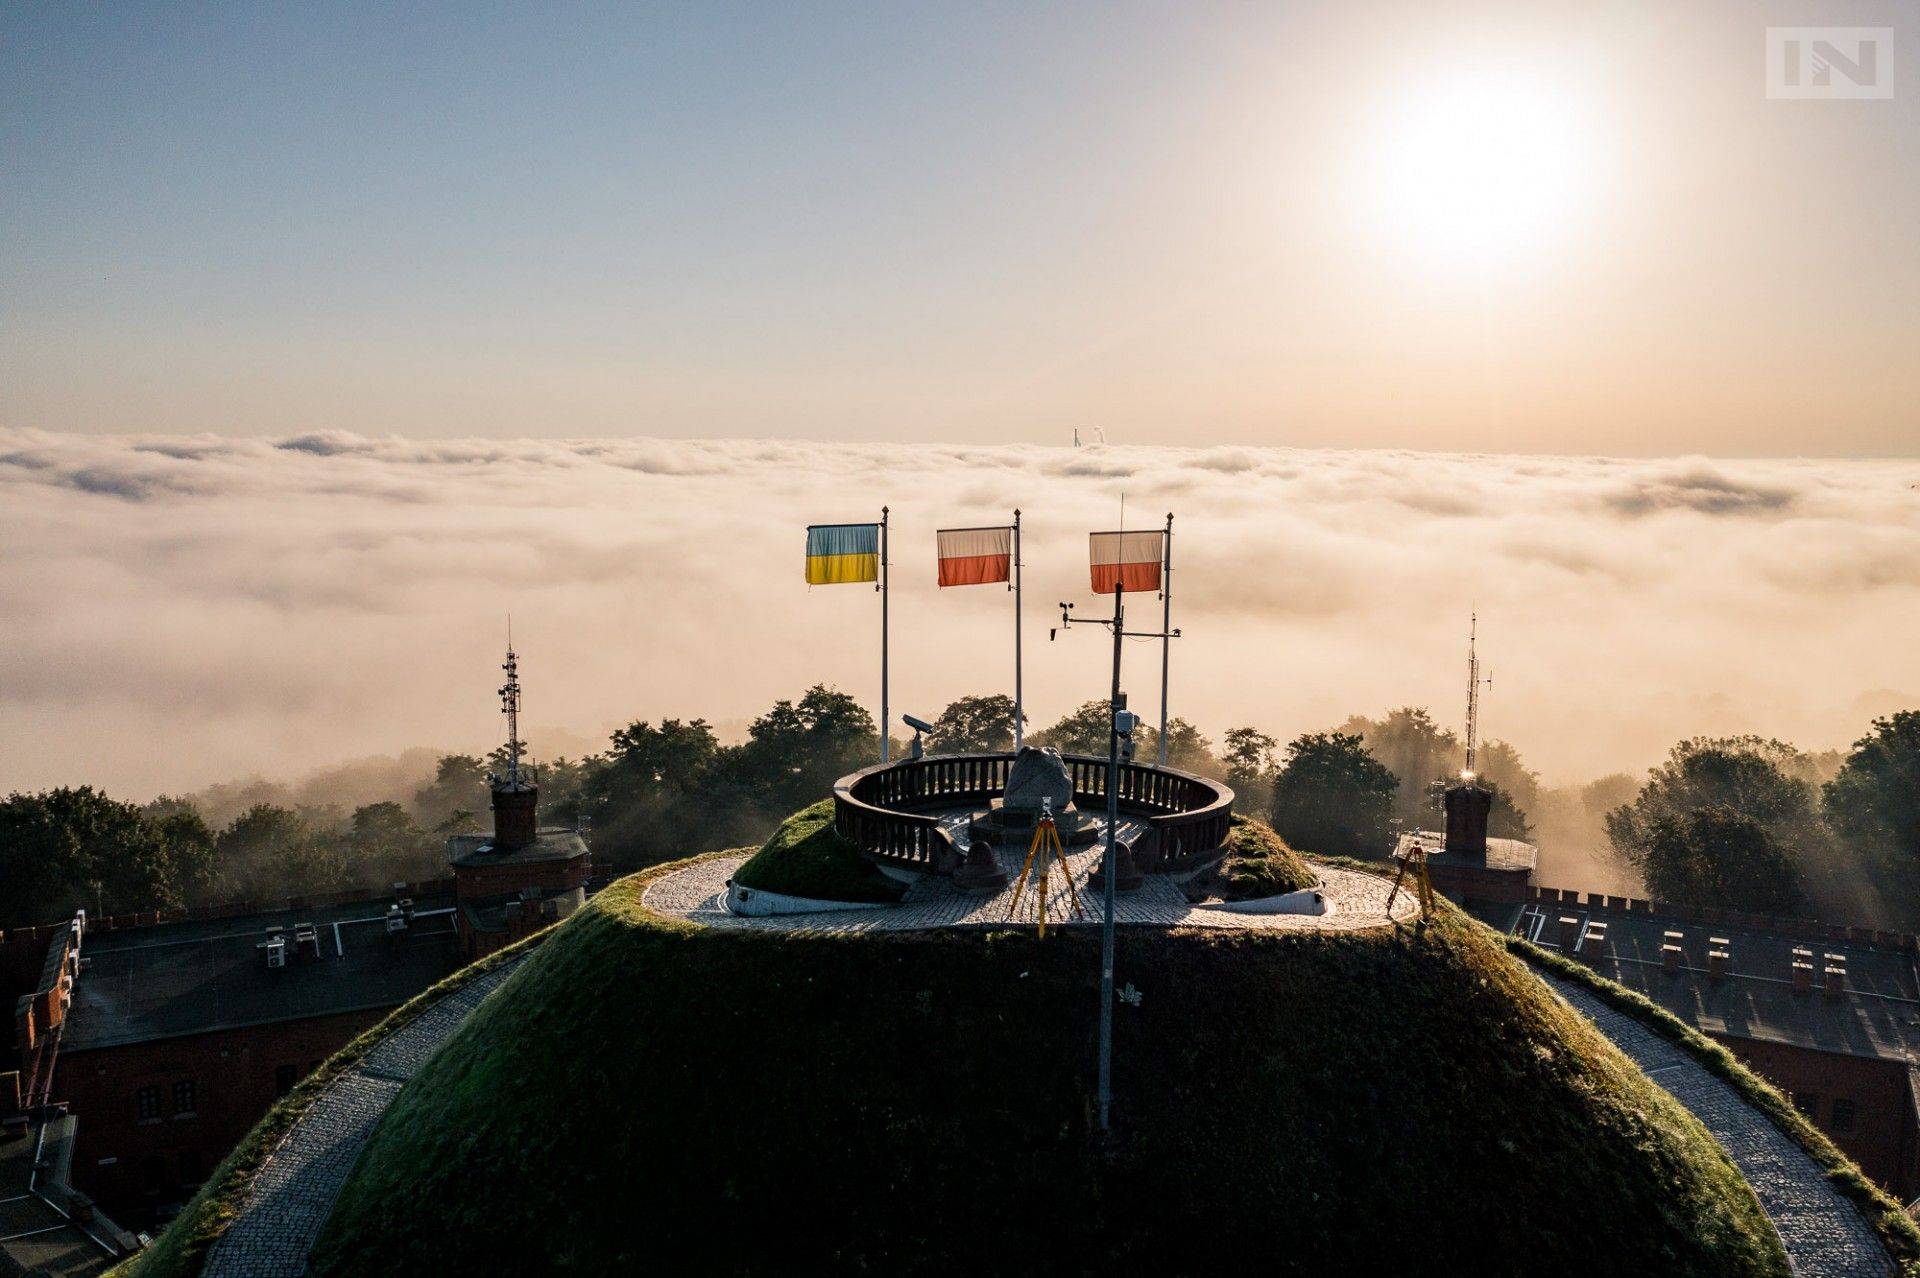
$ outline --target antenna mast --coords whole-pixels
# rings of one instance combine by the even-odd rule
[[[509,763],[505,781],[510,788],[518,788],[521,783],[520,768],[522,743],[518,735],[517,720],[520,703],[520,688],[517,672],[517,658],[512,647],[509,628],[508,648],[502,668],[506,674],[506,681],[499,691],[503,711],[507,717]]]
[[[1466,753],[1464,777],[1471,781],[1476,775],[1478,735],[1478,697],[1482,683],[1477,656],[1477,613],[1470,613],[1469,659],[1468,663],[1469,691],[1467,706],[1465,739]],[[1483,681],[1490,687],[1491,677]]]

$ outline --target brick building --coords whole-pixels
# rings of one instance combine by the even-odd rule
[[[111,1209],[136,1220],[150,1219],[155,1209],[184,1200],[275,1101],[326,1058],[396,1007],[457,968],[462,960],[452,892],[439,885],[419,885],[403,899],[363,894],[293,908],[104,930],[90,936],[61,1043],[52,1094],[81,1119],[74,1152],[74,1183]]]
[[[1920,944],[1912,935],[1536,886],[1533,848],[1486,837],[1484,813],[1464,807],[1456,822],[1450,794],[1448,831],[1403,835],[1400,855],[1416,843],[1445,849],[1427,857],[1434,887],[1492,926],[1580,958],[1603,975],[1644,995],[1729,1050],[1776,1086],[1872,1177],[1905,1202],[1920,1194]]]
[[[399,1006],[459,967],[575,912],[590,892],[591,857],[582,831],[540,826],[534,773],[520,764],[517,662],[509,650],[502,698],[509,722],[509,768],[491,782],[493,831],[448,837],[451,877],[381,892],[355,891],[300,898],[268,906],[252,903],[71,922],[0,935],[0,977],[17,997],[12,1045],[0,1063],[0,1119],[7,1123],[0,1155],[56,1127],[65,1187],[91,1213],[93,1199],[122,1219],[145,1225],[184,1201],[274,1103],[320,1063]],[[4,1272],[7,1233],[0,1229],[0,1272]],[[8,1203],[0,1201],[0,1226],[8,1223]]]

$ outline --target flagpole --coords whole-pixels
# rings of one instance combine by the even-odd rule
[[[1110,1133],[1113,992],[1115,957],[1115,912],[1120,738],[1118,715],[1124,703],[1120,683],[1123,636],[1124,582],[1116,578],[1113,629],[1113,663],[1109,718],[1109,754],[1106,778],[1107,818],[1101,868],[1103,879],[1102,949],[1097,1068],[1097,1110],[1100,1133]]]
[[[1014,627],[1016,660],[1015,669],[1015,707],[1014,744],[1016,752],[1024,745],[1023,687],[1021,619],[1022,579],[1021,546],[1021,512],[1016,508],[1014,515],[1012,538],[1013,564],[1012,590],[1015,595]]]
[[[889,564],[888,545],[889,523],[889,507],[883,506],[880,528],[880,579],[877,588],[882,596],[881,697],[880,731],[882,763],[890,762],[890,726],[888,676],[889,646],[888,642]]]
[[[1157,758],[1158,765],[1163,767],[1167,764],[1168,742],[1168,711],[1167,702],[1170,664],[1171,606],[1171,542],[1173,515],[1170,511],[1166,517],[1166,529],[1163,541],[1163,574],[1162,583],[1163,611],[1163,632],[1162,693],[1160,703],[1160,719]]]

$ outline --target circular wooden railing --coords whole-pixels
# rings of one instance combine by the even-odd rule
[[[934,755],[877,765],[843,777],[834,787],[837,830],[877,863],[921,873],[951,874],[963,853],[933,813],[971,806],[983,807],[1004,793],[1013,753]],[[1218,854],[1229,833],[1234,792],[1223,783],[1175,769],[1122,761],[1118,770],[1118,806],[1122,813],[1141,821],[1147,829],[1131,848],[1140,871],[1177,873],[1198,867]],[[1107,797],[1108,760],[1093,756],[1063,755],[1072,780],[1075,806],[1090,813],[1104,813]]]

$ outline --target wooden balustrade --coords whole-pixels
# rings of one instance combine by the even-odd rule
[[[922,873],[950,874],[962,853],[931,811],[967,807],[983,808],[1003,794],[1014,755],[1001,753],[933,756],[874,766],[841,779],[835,786],[836,829],[877,862]],[[1175,872],[1196,867],[1219,852],[1229,833],[1233,792],[1223,784],[1190,773],[1131,762],[1121,762],[1117,781],[1120,812],[1144,822],[1148,831],[1133,846],[1136,862],[1147,872]],[[1075,805],[1087,812],[1103,812],[1107,798],[1107,759],[1066,754]]]

